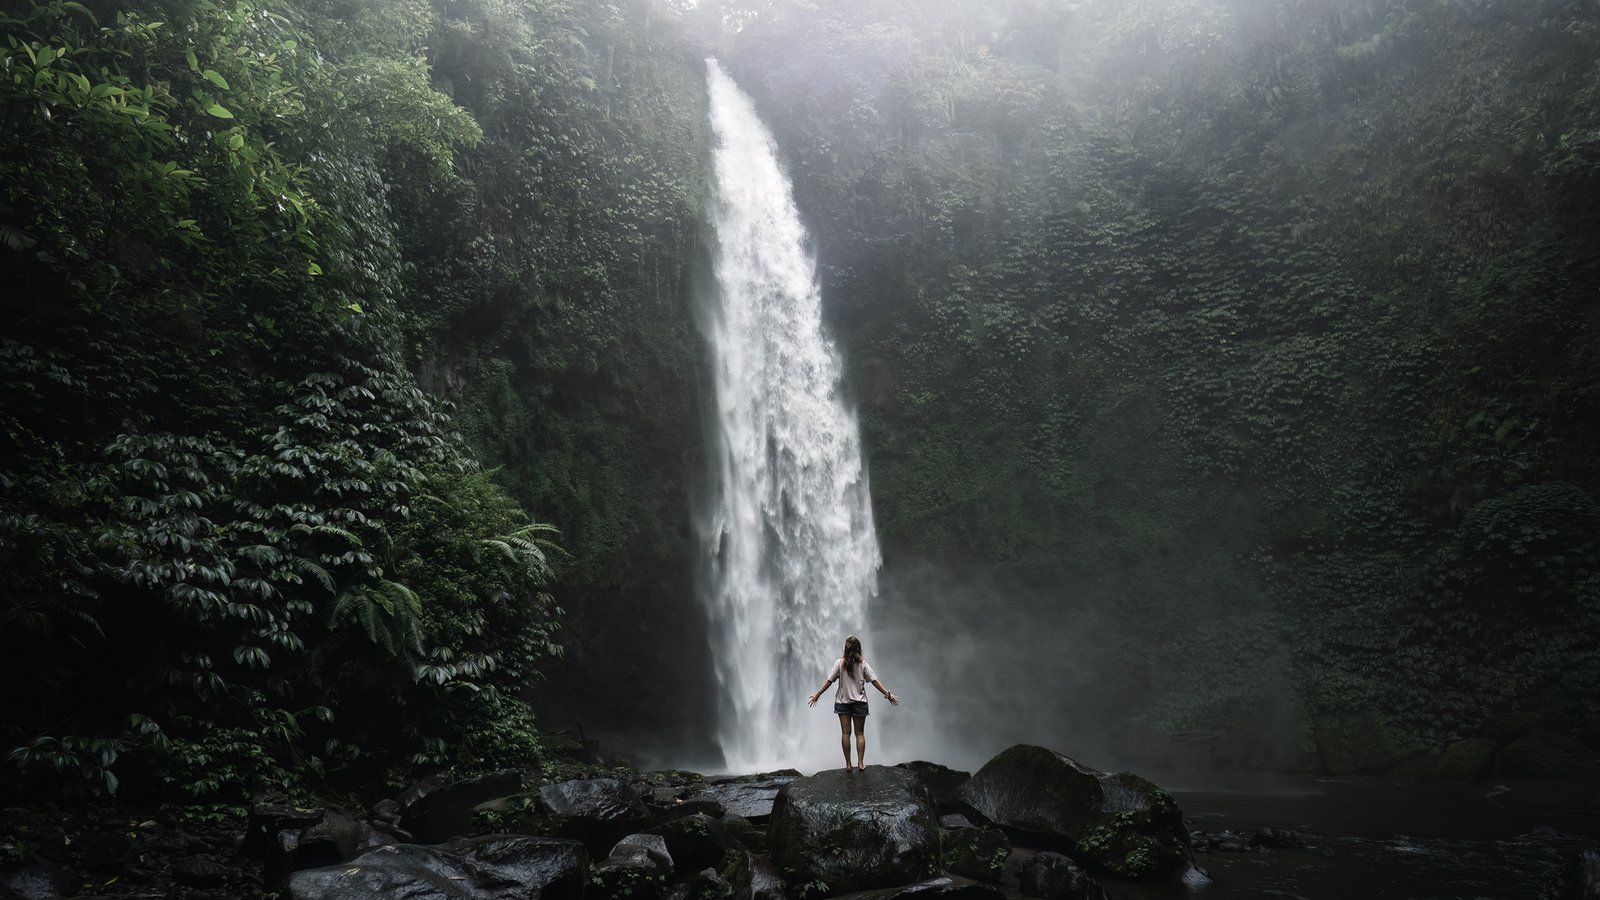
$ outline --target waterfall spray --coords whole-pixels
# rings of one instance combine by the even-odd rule
[[[806,708],[805,697],[820,684],[848,633],[867,637],[866,606],[875,593],[880,558],[856,416],[841,392],[842,360],[822,326],[820,289],[789,181],[780,167],[774,142],[747,98],[713,59],[706,62],[715,148],[711,221],[713,228],[715,289],[700,322],[710,353],[714,420],[713,483],[701,512],[699,536],[707,567],[704,590],[722,699],[718,737],[729,767],[737,771],[824,765],[838,752],[829,712]]]

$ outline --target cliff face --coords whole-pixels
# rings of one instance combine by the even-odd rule
[[[1135,724],[1130,734],[1221,730],[1224,756],[1296,761],[1303,726],[1372,707],[1402,736],[1393,754],[1484,733],[1504,739],[1537,728],[1595,733],[1580,698],[1600,674],[1580,646],[1600,607],[1593,577],[1596,416],[1595,208],[1579,198],[1595,187],[1597,14],[1590,3],[1197,3],[831,4],[766,14],[738,36],[730,67],[756,97],[791,162],[861,406],[886,557],[884,611],[901,620],[917,611],[975,630],[973,644],[1033,658],[1029,673],[1064,687],[1061,714]],[[1528,522],[1527,547],[1501,550],[1475,526],[1503,504]],[[983,623],[1031,610],[1026,638]]]

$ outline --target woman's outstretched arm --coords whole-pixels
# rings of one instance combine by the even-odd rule
[[[818,690],[809,697],[808,706],[814,707],[823,691],[836,680],[831,675]]]
[[[887,690],[878,679],[874,678],[871,683],[875,687],[889,700],[892,705],[898,705],[899,701],[896,695],[892,692]]]

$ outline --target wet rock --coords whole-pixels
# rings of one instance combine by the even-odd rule
[[[787,886],[776,866],[768,857],[745,854],[750,863],[748,891],[738,896],[747,896],[752,900],[787,900],[788,894]]]
[[[227,883],[229,870],[227,866],[217,861],[203,858],[178,859],[173,864],[170,871],[172,879],[179,884],[199,888],[207,888],[220,887]]]
[[[728,812],[724,805],[719,801],[711,797],[703,796],[692,796],[672,805],[668,810],[669,816],[674,817],[701,814],[720,819]]]
[[[917,776],[903,769],[872,766],[861,772],[831,770],[787,783],[777,796],[768,830],[774,861],[792,885],[819,885],[812,892],[830,896],[862,890],[908,884],[932,876],[938,862],[939,838],[934,809]]]
[[[331,809],[326,811],[321,819],[301,831],[294,857],[294,868],[314,868],[350,859],[365,850],[380,846],[399,843],[395,838],[341,811]]]
[[[1041,747],[1017,745],[992,758],[961,789],[960,798],[982,817],[1016,833],[1069,841],[1084,830],[1097,814],[1103,798],[1098,772],[1083,766],[1063,755]]]
[[[726,813],[716,818],[718,822],[744,847],[759,853],[764,853],[768,850],[766,831],[757,828],[745,818],[731,813]]]
[[[666,879],[673,869],[673,862],[663,838],[658,835],[640,835],[629,835],[617,843],[605,860],[596,866],[591,881],[592,893],[604,898],[653,898],[661,895],[666,883]]]
[[[942,815],[939,818],[940,827],[946,829],[952,829],[971,828],[976,826],[963,814],[955,813]]]
[[[635,833],[654,824],[651,812],[631,786],[617,778],[600,778],[569,781],[543,786],[534,798],[539,812],[556,834],[581,840],[597,855],[603,854],[615,842],[625,835]]]
[[[371,820],[391,825],[398,826],[403,814],[403,810],[399,802],[393,799],[386,799],[378,802],[372,806],[369,815]]]
[[[693,792],[693,797],[704,797],[720,803],[726,811],[745,818],[756,824],[764,824],[771,814],[778,793],[785,785],[800,777],[795,770],[782,770],[777,772],[708,782]]]
[[[1264,847],[1272,849],[1300,849],[1305,847],[1304,839],[1299,833],[1286,829],[1275,828],[1268,826],[1257,831],[1250,837],[1250,845],[1254,847]]]
[[[661,836],[671,857],[681,871],[692,872],[719,865],[728,851],[741,849],[741,844],[719,820],[702,814],[697,814],[673,820],[647,830],[651,834]]]
[[[448,773],[440,773],[428,777],[414,783],[410,786],[396,798],[396,802],[403,812],[411,807],[435,791],[452,782],[453,778]]]
[[[694,900],[723,900],[732,894],[732,889],[715,867],[706,867],[698,872],[691,883],[688,894]]]
[[[948,877],[939,877],[912,884],[893,888],[864,891],[847,895],[839,900],[1002,900],[1004,894],[992,885],[975,883],[967,880]]]
[[[70,897],[77,894],[79,887],[78,880],[59,867],[44,863],[26,863],[18,865],[0,867],[0,897],[13,896],[22,900],[43,900],[57,896]]]
[[[975,880],[994,882],[999,881],[1004,864],[1012,849],[1010,840],[998,829],[969,826],[945,830],[941,837],[941,865],[946,871]]]
[[[1214,883],[1208,871],[1191,862],[1185,868],[1179,880],[1186,886],[1192,888],[1202,887]]]
[[[1217,852],[1250,852],[1254,847],[1251,836],[1232,831],[1224,831],[1209,836],[1208,849]]]
[[[1581,850],[1540,892],[1538,900],[1600,900],[1600,850]]]
[[[396,835],[363,822],[340,810],[332,809],[316,810],[278,806],[261,806],[253,812],[242,847],[247,856],[261,862],[265,883],[278,886],[293,871],[330,865],[350,859],[367,849],[401,842]]]
[[[1173,797],[1154,783],[1131,773],[1108,774],[1089,768],[1056,751],[1029,745],[1017,745],[992,758],[961,788],[960,799],[980,815],[1006,830],[1018,843],[1072,850],[1073,854],[1121,876],[1132,878],[1159,878],[1174,872],[1185,863],[1190,840]]]
[[[287,896],[291,900],[386,900],[402,896],[408,900],[582,900],[589,856],[579,842],[542,837],[497,835],[473,838],[437,846],[406,844],[372,849],[347,862],[333,866],[296,872],[288,879]]]
[[[765,856],[743,851],[732,851],[726,856],[719,873],[731,891],[730,896],[736,900],[787,900],[787,887],[774,864]]]
[[[1062,854],[1046,851],[1038,854],[1023,868],[1021,882],[1021,893],[1046,900],[1106,900],[1106,895],[1101,885],[1073,860]]]
[[[1582,740],[1555,732],[1546,731],[1533,733],[1517,739],[1501,749],[1495,758],[1495,770],[1502,775],[1525,777],[1546,777],[1555,778],[1579,776],[1595,764],[1596,754]]]
[[[282,851],[286,832],[297,845],[299,832],[322,819],[325,811],[320,807],[304,807],[295,805],[281,795],[263,795],[252,800],[241,851],[250,856],[265,860]]]
[[[915,773],[941,812],[954,812],[960,789],[971,777],[971,773],[955,770],[930,762],[920,760],[899,764],[898,768],[904,768]]]
[[[662,836],[654,834],[634,834],[621,839],[613,848],[608,858],[640,859],[647,862],[664,874],[671,872],[675,866],[673,858],[669,851],[668,845]]]
[[[523,774],[520,770],[509,769],[471,778],[458,780],[435,786],[413,802],[405,806],[400,824],[422,843],[435,843],[471,833],[474,829],[474,815],[477,807],[491,801],[519,793],[522,789]]]

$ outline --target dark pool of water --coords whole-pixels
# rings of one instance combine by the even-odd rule
[[[1583,788],[1550,783],[1424,784],[1363,777],[1149,774],[1172,792],[1195,827],[1206,832],[1251,831],[1267,825],[1293,829],[1306,837],[1307,849],[1197,854],[1198,863],[1211,874],[1211,884],[1193,886],[1105,881],[1112,900],[1479,900],[1536,900],[1539,890],[1579,848],[1600,847],[1600,818],[1585,815]]]

